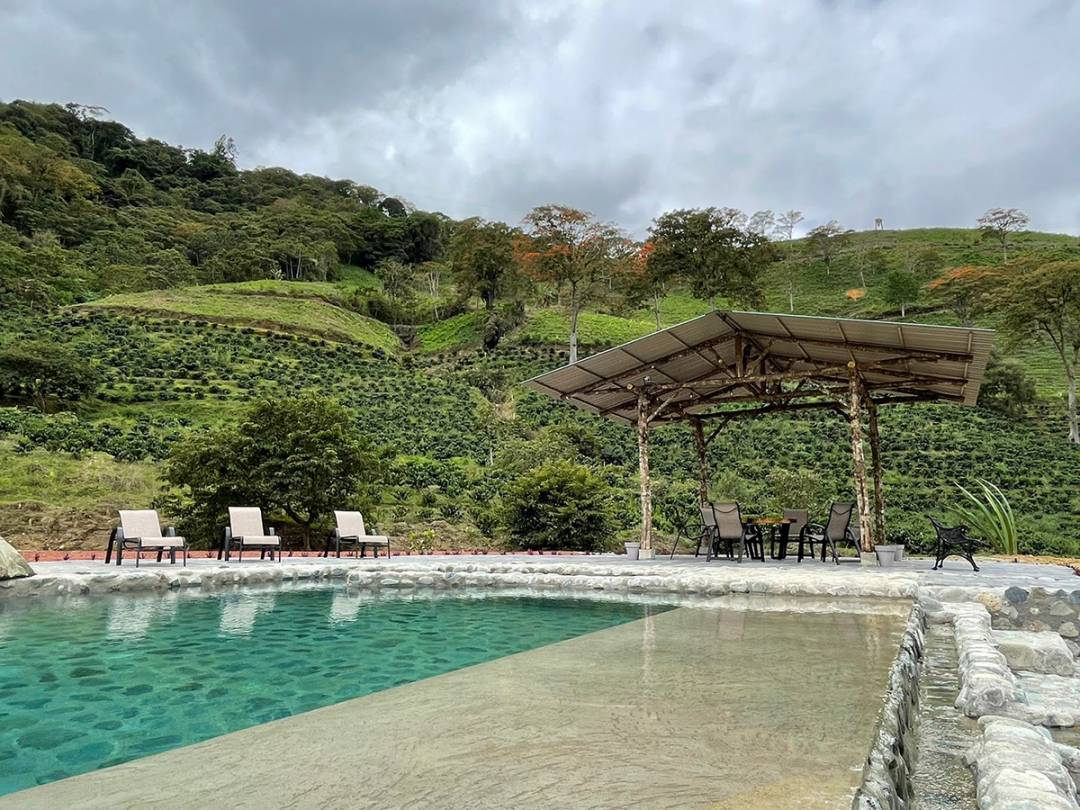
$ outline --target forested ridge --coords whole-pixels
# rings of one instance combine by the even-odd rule
[[[513,508],[539,493],[557,493],[605,516],[581,532],[604,534],[609,545],[632,534],[635,520],[635,447],[629,430],[524,392],[517,382],[567,361],[573,346],[586,353],[724,305],[1001,328],[981,407],[897,406],[882,413],[889,525],[893,535],[918,546],[931,536],[925,513],[940,515],[957,497],[956,485],[982,478],[1001,485],[1019,515],[1022,551],[1080,554],[1080,455],[1069,439],[1066,367],[1073,333],[1024,334],[1017,319],[1031,304],[1000,292],[1018,273],[1057,284],[1076,275],[1080,239],[996,223],[979,228],[852,232],[833,221],[815,225],[806,238],[792,238],[802,216],[721,208],[661,212],[644,239],[564,205],[541,205],[515,223],[452,219],[361,183],[296,174],[284,168],[237,169],[236,148],[224,135],[208,150],[137,137],[98,108],[0,102],[0,534],[25,547],[101,547],[117,507],[155,504],[181,518],[199,542],[209,542],[213,515],[198,512],[167,474],[180,468],[176,448],[244,419],[251,402],[315,395],[341,404],[373,455],[364,506],[407,547],[498,547],[517,538],[515,522],[536,519]],[[738,498],[752,510],[776,509],[794,497],[818,511],[850,490],[844,423],[827,415],[786,415],[731,426],[712,445],[715,498]],[[695,463],[687,432],[674,428],[656,432],[657,520],[668,533],[695,498]],[[310,542],[312,526],[305,526],[296,542]],[[298,522],[282,512],[286,532]]]

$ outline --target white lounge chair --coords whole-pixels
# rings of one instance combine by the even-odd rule
[[[228,561],[235,546],[238,550],[238,561],[242,561],[242,551],[247,548],[258,548],[260,552],[260,559],[264,559],[268,550],[272,561],[276,550],[279,563],[281,559],[281,538],[276,535],[273,528],[265,531],[260,508],[256,507],[229,507],[230,526],[225,529],[224,542],[224,550],[225,560]]]
[[[119,510],[120,525],[114,528],[110,536],[105,563],[109,564],[114,548],[116,552],[116,564],[121,566],[124,549],[136,549],[136,567],[139,566],[140,552],[144,550],[157,550],[157,561],[160,562],[164,551],[169,551],[170,563],[175,564],[176,550],[181,549],[183,556],[183,565],[186,565],[188,547],[185,538],[177,536],[173,527],[168,527],[164,535],[161,530],[159,518],[156,510]]]
[[[342,546],[352,545],[360,557],[364,556],[367,547],[371,547],[376,558],[380,547],[385,548],[387,558],[390,552],[390,542],[388,537],[380,535],[368,535],[366,531],[362,514],[357,511],[335,511],[337,527],[328,539],[322,556],[327,558],[332,546],[340,559]]]

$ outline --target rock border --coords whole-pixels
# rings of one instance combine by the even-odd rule
[[[918,594],[917,577],[907,573],[845,572],[838,577],[834,571],[747,569],[720,567],[705,571],[644,564],[640,566],[585,564],[555,559],[548,561],[481,559],[469,561],[414,561],[407,564],[390,561],[311,563],[252,563],[157,567],[149,569],[119,571],[101,563],[73,572],[40,572],[33,579],[0,581],[0,598],[74,594],[115,593],[282,582],[318,579],[346,579],[350,586],[372,590],[385,588],[530,587],[541,589],[719,595],[730,593],[765,593],[813,596],[912,599]]]
[[[922,607],[916,602],[910,614],[898,654],[891,667],[888,688],[874,743],[863,770],[862,778],[851,805],[854,810],[902,810],[910,804],[913,794],[912,774],[918,741],[916,735],[920,706],[919,700],[920,666],[924,653],[926,620]]]

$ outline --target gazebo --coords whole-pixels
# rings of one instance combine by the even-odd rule
[[[885,537],[882,467],[878,415],[880,406],[903,403],[944,402],[974,406],[993,342],[993,330],[856,319],[718,310],[607,350],[528,380],[525,386],[598,415],[636,427],[639,452],[642,558],[652,558],[652,502],[649,463],[649,435],[652,427],[682,421],[691,424],[698,460],[701,501],[708,500],[707,446],[730,421],[774,413],[827,408],[843,415],[849,426],[861,549],[868,552]],[[864,444],[870,447],[869,482]]]

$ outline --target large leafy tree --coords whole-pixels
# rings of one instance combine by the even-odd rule
[[[983,266],[962,266],[949,269],[943,275],[932,280],[926,286],[928,291],[937,299],[944,302],[957,316],[964,326],[972,326],[973,316],[986,308],[990,303],[985,293],[985,279],[996,274],[996,270]]]
[[[1060,360],[1067,384],[1068,437],[1070,442],[1080,445],[1080,419],[1078,415],[1077,391],[1080,374],[1080,261],[1044,261],[1029,259],[983,277],[983,283],[990,286],[989,294],[997,312],[1002,318],[1001,325],[1018,341],[1049,340]]]
[[[706,208],[677,210],[663,214],[654,221],[650,229],[650,240],[654,247],[648,261],[650,271],[664,278],[681,277],[688,281],[696,295],[715,302],[721,297],[744,306],[758,306],[761,300],[761,276],[768,265],[777,259],[777,253],[765,235],[744,229],[745,217],[733,209]]]
[[[196,536],[212,537],[223,523],[228,505],[255,505],[270,513],[283,513],[302,529],[308,547],[315,530],[333,511],[364,502],[383,475],[383,459],[358,429],[350,413],[334,401],[309,395],[300,397],[260,401],[248,409],[237,424],[187,436],[173,448],[165,466],[165,479],[177,489],[180,500],[179,513],[189,520]]]
[[[539,280],[549,282],[567,290],[570,321],[569,338],[570,362],[577,361],[578,323],[581,310],[589,301],[604,292],[606,285],[634,255],[634,244],[617,226],[599,221],[590,213],[562,205],[544,205],[534,209],[523,219],[527,238],[519,243],[518,257],[526,271]]]
[[[453,273],[461,292],[479,296],[487,310],[491,311],[498,299],[515,289],[517,277],[514,249],[515,230],[503,223],[474,218],[460,223],[455,232],[450,248],[450,256]]]

